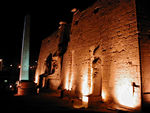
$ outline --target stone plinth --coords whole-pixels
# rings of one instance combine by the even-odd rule
[[[34,82],[30,81],[22,81],[19,83],[18,90],[18,95],[28,95],[35,94],[36,90],[36,84],[35,86]]]

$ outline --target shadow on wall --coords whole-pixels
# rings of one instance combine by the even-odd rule
[[[64,22],[60,22],[60,26],[59,28],[58,35],[57,35],[59,39],[58,47],[56,51],[52,54],[53,53],[50,53],[45,62],[46,67],[45,72],[44,74],[40,75],[40,81],[39,81],[40,83],[39,84],[42,89],[43,85],[43,81],[44,83],[43,79],[45,76],[45,78],[49,76],[52,76],[55,72],[57,75],[58,71],[56,69],[60,70],[60,72],[62,68],[63,58],[64,55],[67,50],[68,46],[68,42],[70,41],[70,26]],[[47,86],[45,83],[44,84]],[[61,60],[58,60],[59,59]]]

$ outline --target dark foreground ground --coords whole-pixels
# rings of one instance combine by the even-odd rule
[[[9,94],[10,95],[6,94],[0,95],[0,109],[2,112],[6,112],[11,113],[9,112],[18,113],[30,112],[47,113],[59,112],[72,113],[83,113],[81,112],[94,113],[98,112],[101,113],[128,113],[123,111],[118,111],[110,109],[103,108],[99,109],[97,109],[93,110],[93,108],[83,109],[85,108],[79,109],[75,109],[71,106],[73,106],[73,103],[72,102],[67,100],[68,99],[62,99],[58,96],[61,94],[54,92],[44,92],[38,95],[35,95],[21,96]],[[141,112],[144,113],[150,113],[148,112]]]
[[[75,109],[72,107],[72,103],[67,101],[66,99],[61,99],[58,94],[51,92],[53,93],[42,93],[38,95],[34,95],[22,96],[14,95],[16,96],[9,94],[11,95],[6,94],[0,95],[0,109],[2,112],[11,113],[9,112],[18,113],[24,112],[23,113],[27,112],[29,113],[33,112],[46,113],[60,112],[71,113],[91,112],[93,113],[97,111],[86,110],[84,109]]]

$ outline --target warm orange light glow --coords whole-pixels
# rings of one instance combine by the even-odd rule
[[[93,78],[92,73],[93,75],[93,69],[91,63],[89,64],[89,68],[86,68],[83,73],[82,84],[81,88],[82,86],[81,91],[83,95],[87,95],[92,94],[93,90]],[[89,69],[89,70],[88,71],[88,69]],[[89,78],[90,78],[90,79],[89,80]]]
[[[19,68],[21,68],[20,64],[18,67]]]
[[[70,75],[69,88],[70,91],[72,88],[74,76],[73,74],[74,70],[73,70],[74,58],[73,60],[74,55],[74,51],[72,51],[72,55],[71,59],[72,57],[71,62]]]
[[[81,108],[88,108],[88,97],[86,96],[82,96],[81,100],[82,98],[82,103],[80,100],[76,100],[73,105],[73,107],[78,109]]]
[[[87,96],[89,95],[90,91],[90,89],[88,85],[88,75],[84,74],[83,76],[82,85],[82,91],[81,89],[82,93],[82,104],[86,109],[88,106],[88,97]]]
[[[39,79],[38,75],[35,76],[35,81],[33,82],[38,83]]]
[[[106,95],[104,91],[102,89],[102,98],[104,102],[106,99]]]
[[[122,105],[129,107],[133,107],[131,108],[137,107],[140,103],[140,94],[137,90],[137,88],[135,92],[133,92],[133,88],[132,84],[133,80],[130,78],[120,78],[120,81],[119,79],[115,87],[116,98],[118,102]]]
[[[91,58],[90,67],[90,94],[94,93],[93,92],[93,71],[92,64],[93,58]]]
[[[65,80],[65,88],[66,90],[70,90],[70,92],[72,88],[73,76],[74,75],[70,75],[69,77],[69,71],[66,75]]]
[[[82,89],[81,92],[82,90],[82,95],[89,95],[90,92],[88,84],[88,75],[84,74],[86,75],[83,75],[82,84]]]
[[[66,76],[65,79],[66,77],[65,82],[65,88],[66,90],[70,90],[71,91],[73,83],[74,76],[73,73],[73,64],[74,58],[73,60],[74,51],[72,51],[72,56],[71,63],[70,70],[68,70],[67,74],[66,72]]]
[[[45,85],[45,77],[43,77],[42,86],[43,88]]]
[[[82,103],[83,107],[88,108],[88,97],[87,96],[83,96],[82,99]]]
[[[85,108],[89,107],[88,106],[88,95],[92,94],[93,92],[93,75],[92,77],[93,73],[92,62],[92,57],[90,61],[88,64],[89,65],[84,66],[87,68],[84,68],[83,73],[83,75],[81,85],[82,100],[82,103]]]
[[[73,74],[71,74],[71,77],[69,82],[69,86],[68,87],[70,91],[72,88],[73,76]]]
[[[69,74],[67,72],[65,79],[65,89],[68,90],[69,90]]]
[[[91,92],[90,89],[91,89],[88,84],[88,75],[86,74],[83,75],[82,84],[82,91],[81,89],[82,93],[82,103],[83,107],[87,108],[88,106],[88,97],[87,97],[90,93]]]

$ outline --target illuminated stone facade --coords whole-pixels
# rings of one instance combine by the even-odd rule
[[[136,108],[140,108],[141,104],[141,98],[143,97],[143,93],[141,91],[148,93],[150,92],[150,85],[149,81],[150,77],[150,71],[148,70],[150,67],[150,25],[143,31],[140,30],[143,29],[141,22],[143,21],[138,21],[139,13],[137,13],[137,6],[135,0],[99,0],[91,6],[85,10],[81,11],[77,10],[74,14],[70,30],[66,30],[69,36],[64,35],[66,24],[61,25],[60,29],[49,37],[43,40],[40,52],[37,69],[35,77],[37,82],[39,82],[39,76],[45,73],[46,67],[45,62],[49,54],[52,53],[53,58],[57,56],[57,61],[58,65],[56,73],[51,74],[44,79],[49,79],[49,87],[53,86],[52,90],[53,89],[59,89],[57,88],[65,89],[69,92],[68,94],[79,98],[83,101],[91,103],[96,100],[105,102],[110,103],[116,103],[113,105],[119,105],[123,107]],[[145,101],[150,102],[150,95],[145,96]],[[64,48],[60,49],[61,42],[63,42]],[[56,54],[57,52],[60,53],[65,49],[61,54]],[[149,21],[144,21],[146,23]],[[61,27],[65,25],[65,27]]]

